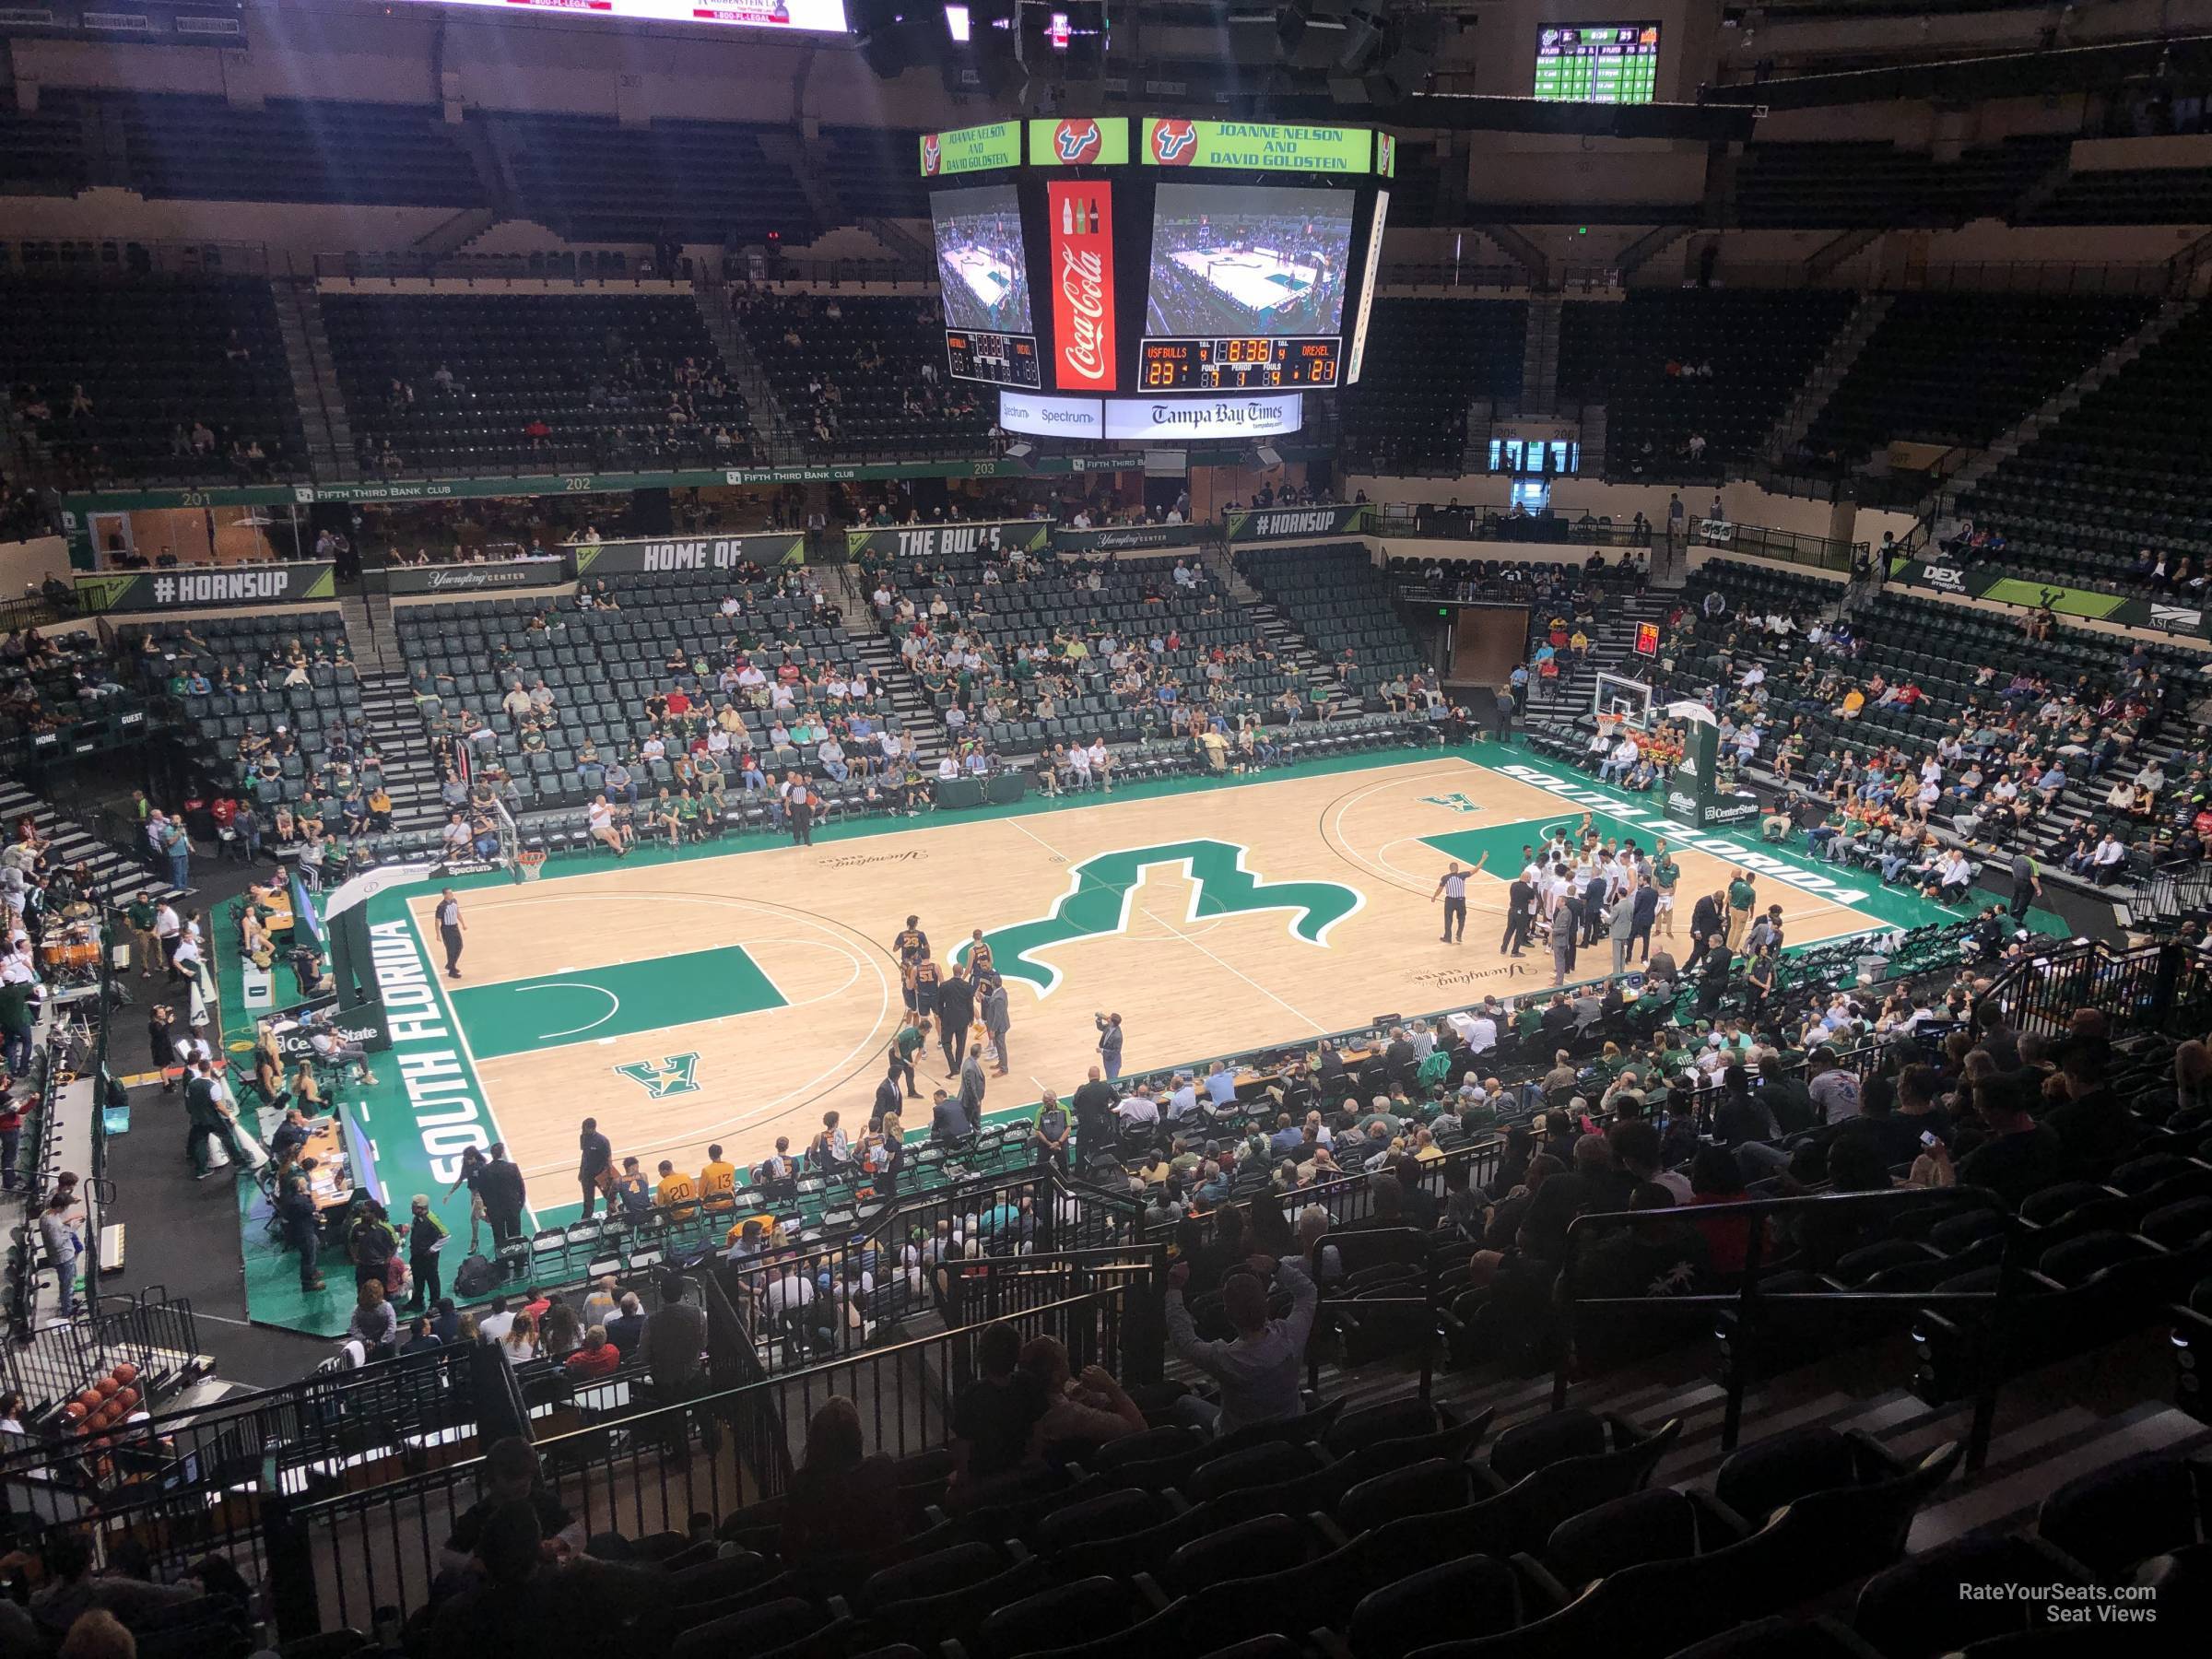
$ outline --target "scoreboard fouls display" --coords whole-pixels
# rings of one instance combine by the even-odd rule
[[[1370,129],[1274,127],[1240,124],[1102,118],[1093,121],[1030,121],[924,136],[921,171],[936,185],[939,280],[945,290],[947,366],[953,378],[1022,390],[1095,395],[1334,390],[1350,382],[1386,211],[1395,142]]]
[[[1340,340],[1335,336],[1298,337],[1253,337],[1230,338],[1147,338],[1141,341],[1139,391],[1236,391],[1258,388],[1334,389],[1340,384]]]

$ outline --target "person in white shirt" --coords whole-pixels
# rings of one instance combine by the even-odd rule
[[[505,1298],[494,1299],[492,1312],[479,1316],[477,1323],[477,1330],[480,1340],[495,1344],[502,1342],[510,1333],[517,1315],[506,1307]]]
[[[1937,873],[1937,897],[1940,901],[1954,904],[1960,901],[1971,888],[1973,881],[1973,866],[1963,852],[1954,849],[1939,867]]]
[[[1112,1110],[1124,1124],[1151,1124],[1158,1123],[1159,1116],[1159,1105],[1150,1097],[1149,1085],[1139,1086],[1135,1092],[1116,1103]]]
[[[1196,1093],[1193,1078],[1188,1072],[1179,1072],[1174,1075],[1171,1091],[1166,1103],[1166,1114],[1171,1122],[1180,1120],[1185,1113],[1195,1112],[1197,1106]]]
[[[1597,771],[1598,783],[1614,783],[1628,775],[1628,771],[1637,761],[1637,742],[1624,731]]]
[[[616,828],[612,810],[604,795],[595,795],[586,809],[587,830],[592,839],[606,846],[619,856],[625,855],[625,847],[621,835]]]
[[[812,1304],[816,1293],[811,1276],[801,1272],[796,1263],[788,1261],[782,1265],[782,1276],[767,1287],[762,1300],[771,1312],[782,1316]]]
[[[1088,752],[1090,774],[1096,777],[1102,790],[1111,794],[1110,770],[1111,764],[1108,749],[1101,737],[1094,737]]]
[[[2100,884],[2106,884],[2117,879],[2120,870],[2127,856],[2126,847],[2119,840],[2108,833],[2100,842],[2092,856],[2092,864],[2095,878]]]

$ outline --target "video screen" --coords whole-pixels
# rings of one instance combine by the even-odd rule
[[[945,319],[949,328],[994,333],[1032,334],[1034,330],[1018,201],[1013,185],[994,185],[932,193],[931,204]]]
[[[1649,23],[1547,25],[1539,30],[1533,93],[1539,100],[1642,105],[1655,100],[1660,26]]]
[[[1146,334],[1151,337],[1323,335],[1339,333],[1356,197],[1350,191],[1162,183],[1156,194]]]
[[[581,5],[574,0],[407,0],[411,3],[499,6],[512,14],[519,8],[602,21],[660,22],[732,26],[826,34],[849,33],[844,0],[592,0]]]

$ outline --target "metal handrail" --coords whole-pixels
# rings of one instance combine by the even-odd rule
[[[1749,1199],[1678,1209],[1594,1211],[1576,1217],[1568,1226],[1559,1277],[1560,1331],[1553,1377],[1552,1406],[1562,1410],[1567,1404],[1578,1310],[1631,1306],[1651,1310],[1652,1298],[1580,1296],[1573,1288],[1577,1245],[1612,1228],[1684,1216],[1701,1221],[1739,1216],[1747,1218],[1745,1258],[1736,1289],[1667,1297],[1664,1306],[1732,1308],[1736,1324],[1726,1351],[1725,1405],[1720,1445],[1724,1452],[1735,1450],[1740,1438],[1745,1394],[1750,1381],[1748,1358],[1762,1334],[1765,1305],[1852,1300],[1853,1305],[1977,1306],[1992,1308],[1999,1319],[2008,1316],[2025,1270],[2018,1247],[2026,1226],[1987,1188],[1957,1185],[1944,1188],[1898,1188]],[[1817,1209],[1887,1209],[1957,1204],[1961,1198],[1978,1200],[1999,1217],[2003,1241],[1997,1288],[1989,1292],[1768,1291],[1759,1283],[1769,1216],[1810,1213]],[[1977,1396],[1967,1467],[1977,1470],[1985,1457],[1994,1422],[1998,1379],[1992,1375]]]

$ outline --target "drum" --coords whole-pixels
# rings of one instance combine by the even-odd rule
[[[53,969],[96,971],[100,961],[100,944],[94,939],[70,939],[44,944],[40,952],[42,964]]]

